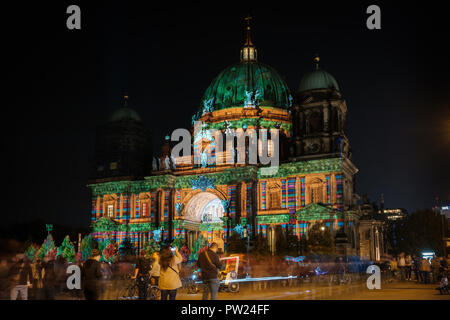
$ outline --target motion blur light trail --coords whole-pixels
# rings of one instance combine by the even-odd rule
[[[251,278],[237,279],[223,280],[219,283],[232,282],[252,282],[263,281],[280,280],[293,279],[298,277],[296,276],[285,276],[287,277],[280,276],[277,276],[273,277],[265,277]],[[201,281],[196,281],[195,283],[200,284],[204,283]]]

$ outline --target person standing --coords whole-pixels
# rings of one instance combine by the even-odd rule
[[[400,279],[402,282],[405,278],[405,267],[406,265],[405,256],[403,252],[399,255],[398,262],[398,267],[400,274]]]
[[[101,266],[99,261],[101,256],[98,249],[93,249],[91,256],[84,264],[82,270],[82,281],[84,294],[86,300],[98,300],[99,298],[101,286],[100,282],[102,278]]]
[[[169,247],[164,247],[160,253],[160,262],[159,260],[160,270],[159,286],[161,293],[161,300],[167,300],[168,297],[170,301],[171,300],[175,300],[178,288],[182,287],[181,280],[179,274],[179,265],[182,261],[182,257],[176,246],[173,250]]]
[[[10,269],[9,274],[9,278],[11,282],[10,287],[11,287],[10,294],[10,300],[17,300],[19,293],[22,300],[28,300],[28,288],[31,287],[31,282],[33,278],[32,270],[30,265],[28,261],[23,254],[19,254],[21,255],[17,255],[17,263]]]
[[[39,258],[36,258],[35,262],[31,264],[33,277],[32,288],[33,286],[33,298],[39,300],[41,296],[41,290],[43,286],[42,279],[42,264]]]
[[[49,257],[44,257],[43,266],[42,266],[43,292],[43,298],[47,300],[54,300],[55,290],[57,284],[56,281],[56,276],[55,269],[54,260]]]
[[[398,268],[397,261],[394,256],[390,261],[390,267],[391,275],[392,279],[395,279],[397,274]]]
[[[419,257],[415,256],[414,256],[413,260],[413,264],[416,281],[419,283],[419,282],[423,282],[422,275],[420,269],[421,265],[421,261]]]
[[[148,288],[150,281],[150,268],[151,270],[150,261],[147,259],[143,258],[139,258],[137,266],[135,272],[134,278],[137,279],[137,283],[139,290],[139,300],[146,300],[147,298]]]
[[[421,271],[423,282],[424,284],[428,284],[429,282],[429,274],[431,270],[431,266],[428,260],[424,257],[421,261],[420,271]]]
[[[408,254],[405,259],[405,264],[406,280],[411,280],[412,266],[412,259],[411,255]]]
[[[433,283],[437,283],[439,280],[439,274],[440,264],[441,266],[439,259],[435,254],[431,262],[432,275],[432,279]]]
[[[153,257],[154,260],[153,261],[150,273],[151,277],[151,284],[155,286],[159,286],[160,271],[159,256],[157,252],[154,252]]]
[[[202,299],[207,301],[210,294],[212,300],[217,300],[217,296],[219,288],[220,283],[218,278],[219,272],[222,268],[222,265],[219,258],[217,254],[218,247],[217,243],[213,242],[208,249],[204,251],[200,254],[197,262],[197,266],[201,269],[201,277],[203,282],[205,286]]]

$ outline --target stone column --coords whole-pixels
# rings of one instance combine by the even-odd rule
[[[168,235],[169,241],[172,241],[174,234],[173,226],[174,212],[174,199],[175,193],[173,189],[171,189],[169,194],[168,201],[169,199],[168,210]]]
[[[247,223],[252,225],[252,235],[253,239],[256,239],[257,233],[257,212],[259,208],[259,196],[258,198],[259,192],[259,184],[256,180],[250,183],[252,183],[252,206],[251,219],[252,220]]]

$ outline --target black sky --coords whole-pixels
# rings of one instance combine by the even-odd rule
[[[437,3],[418,6],[411,2],[397,3],[397,7],[383,2],[350,3],[343,1],[330,3],[317,1],[312,4],[280,4],[270,7],[225,3],[220,5],[179,7],[174,3],[166,7],[144,6],[142,2],[59,1],[52,4],[45,2],[10,5],[2,10],[4,64],[6,84],[3,102],[2,151],[4,196],[2,202],[4,225],[41,218],[48,222],[85,226],[89,223],[90,196],[86,185],[94,151],[95,126],[120,105],[123,93],[128,92],[132,104],[152,131],[155,150],[159,147],[164,135],[176,128],[189,127],[191,116],[199,106],[202,95],[213,78],[222,70],[239,59],[239,51],[244,39],[244,17],[250,13],[253,17],[253,38],[258,50],[259,60],[274,67],[285,79],[292,90],[296,89],[302,76],[312,68],[312,57],[316,52],[320,54],[323,67],[335,76],[348,105],[347,132],[353,151],[353,161],[360,170],[356,177],[358,194],[367,194],[374,202],[384,192],[387,207],[404,207],[410,211],[433,206],[435,196],[450,201],[450,118],[448,34],[445,12]],[[382,30],[371,31],[366,28],[366,8],[371,3],[379,4],[382,12]],[[71,4],[79,4],[82,11],[82,30],[76,31],[66,29],[66,7]]]

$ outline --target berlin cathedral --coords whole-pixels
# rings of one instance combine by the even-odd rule
[[[240,62],[231,65],[218,74],[205,91],[198,110],[193,116],[191,132],[194,132],[194,121],[202,121],[204,129],[214,129],[224,133],[229,129],[279,130],[279,166],[273,175],[263,175],[264,164],[251,164],[247,161],[234,163],[216,160],[227,155],[228,145],[225,151],[217,149],[216,143],[205,135],[194,136],[192,140],[192,155],[175,158],[171,155],[173,144],[170,136],[166,136],[161,152],[153,152],[150,133],[135,110],[129,104],[126,96],[123,106],[115,110],[97,129],[96,160],[88,186],[92,193],[91,225],[95,239],[103,239],[106,234],[120,244],[127,235],[139,251],[149,239],[156,238],[169,241],[177,237],[183,237],[190,248],[200,235],[226,249],[227,240],[233,230],[252,241],[259,235],[265,238],[272,254],[277,250],[277,237],[291,232],[300,238],[308,236],[308,230],[317,222],[331,230],[340,254],[355,255],[378,261],[385,251],[382,223],[366,212],[363,206],[357,204],[358,196],[355,192],[355,174],[359,171],[352,162],[350,143],[345,133],[347,105],[336,79],[321,67],[319,56],[314,57],[312,71],[302,77],[297,88],[291,90],[276,70],[258,60],[257,49],[251,39],[250,26],[247,22],[246,38],[240,52]],[[192,158],[208,150],[208,161],[194,162]]]

